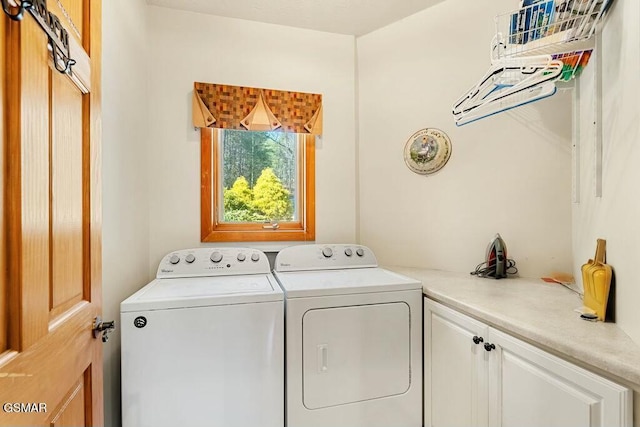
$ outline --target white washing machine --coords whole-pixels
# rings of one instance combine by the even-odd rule
[[[331,245],[302,245],[284,249],[277,255],[274,274],[285,292],[286,382],[286,425],[291,427],[422,427],[422,287],[420,282],[378,267],[375,255],[365,246],[336,244]]]
[[[284,311],[283,293],[271,273],[267,257],[261,251],[243,248],[199,248],[173,252],[164,257],[158,269],[156,279],[121,303],[122,359],[122,405],[123,427],[202,426],[246,427],[255,426],[283,427],[284,421]]]

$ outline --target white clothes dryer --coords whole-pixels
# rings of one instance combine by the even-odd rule
[[[253,426],[283,427],[284,421],[284,310],[283,294],[271,273],[268,259],[261,251],[243,248],[199,248],[172,252],[164,257],[157,271],[156,279],[121,303],[122,359],[122,405],[123,427],[204,426],[246,427]]]
[[[420,282],[378,267],[375,256],[368,247],[356,245],[333,244],[329,245],[303,245],[286,248],[277,255],[274,274],[285,293],[286,389],[286,425],[291,427],[420,427],[422,423],[422,287]]]

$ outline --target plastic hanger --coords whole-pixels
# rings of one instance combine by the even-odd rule
[[[546,55],[542,56],[508,59],[495,61],[479,83],[474,86],[463,96],[454,103],[453,110],[454,115],[463,114],[479,106],[511,95],[525,90],[532,86],[556,79],[562,70],[563,63]]]
[[[539,89],[535,87],[556,80],[561,74],[563,63],[547,55],[518,58],[495,60],[485,76],[462,97],[455,102],[453,108],[453,114],[458,126],[462,125],[486,116],[553,95],[556,92],[546,85]],[[474,119],[468,120],[469,115]]]
[[[530,103],[549,97],[555,94],[557,89],[554,81],[539,83],[531,86],[518,92],[505,97],[482,104],[474,108],[469,111],[454,117],[457,126],[462,126],[487,117]]]

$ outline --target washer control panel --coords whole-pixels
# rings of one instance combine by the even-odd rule
[[[200,277],[248,274],[269,274],[270,266],[266,255],[260,250],[248,248],[230,247],[223,248],[199,248],[174,251],[164,256],[158,268],[156,278]]]
[[[373,253],[368,247],[354,244],[315,244],[311,245],[301,245],[289,247],[282,250],[278,253],[275,263],[275,271],[285,272],[286,271],[299,271],[333,269],[341,269],[374,267],[378,266],[377,261]]]

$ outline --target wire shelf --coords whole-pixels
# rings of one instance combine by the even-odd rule
[[[593,37],[603,17],[613,0],[522,0],[524,7],[507,13],[496,16],[496,35],[492,43],[492,60],[514,57],[540,55],[550,55],[573,51],[585,51],[593,48]]]
[[[456,125],[460,126],[552,96],[561,88],[570,87],[569,82],[579,75],[590,59],[594,48],[594,35],[613,0],[519,0],[522,8],[496,16],[496,33],[491,45],[491,66],[482,79],[454,103],[452,110]]]

